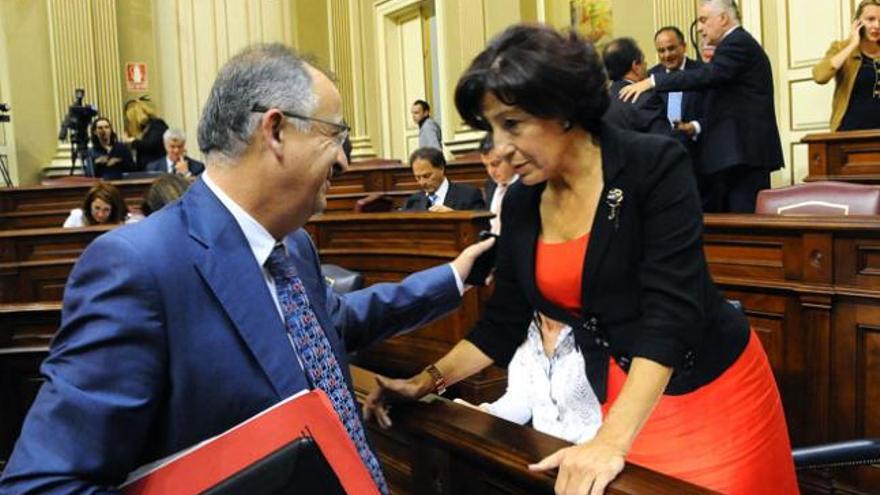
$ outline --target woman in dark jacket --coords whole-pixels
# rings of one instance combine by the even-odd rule
[[[493,133],[497,154],[513,165],[520,178],[504,198],[494,291],[475,329],[446,356],[409,380],[380,380],[380,388],[367,399],[367,411],[385,425],[389,424],[383,400],[390,393],[412,398],[446,387],[494,363],[504,367],[526,335],[531,313],[536,310],[573,327],[588,379],[603,407],[603,424],[592,441],[565,448],[529,467],[535,470],[558,469],[556,493],[598,494],[623,469],[624,459],[727,494],[761,493],[768,486],[777,494],[798,493],[788,435],[776,385],[764,351],[745,317],[720,296],[709,274],[702,247],[702,213],[686,150],[672,139],[620,130],[601,122],[608,103],[607,80],[594,48],[574,33],[564,36],[546,27],[514,26],[493,39],[458,82],[455,104],[466,123]]]
[[[93,168],[93,175],[104,180],[112,180],[121,179],[124,172],[132,171],[134,165],[131,153],[118,139],[110,121],[105,117],[99,117],[91,124],[91,147],[88,155]]]
[[[146,170],[146,165],[165,156],[166,154],[163,139],[164,132],[168,129],[168,125],[160,118],[146,101],[138,99],[127,101],[124,110],[126,121],[126,132],[131,139],[130,145],[136,156],[136,170],[141,171]]]

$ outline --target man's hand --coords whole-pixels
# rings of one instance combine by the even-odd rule
[[[108,159],[107,162],[107,167],[111,167],[116,165],[122,161],[122,159],[118,157],[113,157]]]
[[[431,206],[428,211],[433,212],[449,212],[456,211],[451,208],[445,205],[441,204],[436,204],[432,206]]]
[[[108,162],[108,155],[101,155],[93,160],[95,164],[104,164]]]
[[[182,175],[188,175],[189,171],[188,164],[185,158],[182,158],[176,162],[174,166],[176,173]]]
[[[470,274],[470,272],[477,257],[490,249],[496,241],[494,237],[473,244],[464,249],[452,263],[461,280],[466,280]]]
[[[382,429],[388,429],[392,424],[389,413],[390,413],[391,403],[416,400],[430,392],[433,385],[433,379],[428,373],[424,371],[408,379],[392,379],[376,375],[376,381],[378,386],[369,393],[364,402],[363,409],[363,417],[365,422],[374,417]]]
[[[696,126],[691,122],[677,122],[675,129],[685,134],[687,137],[692,138],[696,135]]]
[[[639,96],[645,92],[653,88],[652,82],[651,78],[647,78],[642,81],[625,86],[619,91],[619,98],[626,102],[630,101],[634,103],[638,100]]]
[[[473,404],[460,398],[455,398],[452,402],[486,413],[491,414],[488,408],[484,405],[479,405]]]

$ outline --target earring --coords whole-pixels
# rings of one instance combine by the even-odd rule
[[[568,131],[569,130],[572,128],[572,124],[569,120],[565,120],[567,121],[564,121],[563,126],[564,130]]]

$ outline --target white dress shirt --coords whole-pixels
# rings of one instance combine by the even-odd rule
[[[583,443],[593,438],[602,421],[601,406],[587,378],[584,357],[576,345],[571,327],[564,325],[557,339],[553,355],[548,357],[544,351],[541,333],[537,323],[533,321],[528,330],[526,341],[516,351],[508,367],[508,383],[506,393],[495,402],[482,404],[491,414],[522,425],[531,419],[533,427],[537,430],[574,443]]]
[[[503,203],[503,199],[509,187],[518,179],[518,175],[514,175],[506,184],[498,184],[497,182],[490,203],[490,212],[496,214],[490,221],[490,229],[492,233],[499,234],[501,229],[501,207]]]
[[[435,198],[434,202],[428,205],[428,207],[435,205],[443,205],[445,202],[445,198],[448,192],[449,188],[449,183],[448,179],[444,177],[443,181],[438,188],[433,194]],[[433,195],[427,195],[430,203],[430,197]]]

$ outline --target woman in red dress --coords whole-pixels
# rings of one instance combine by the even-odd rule
[[[616,477],[626,460],[726,494],[798,493],[781,401],[766,356],[744,315],[721,297],[709,274],[702,247],[702,214],[688,154],[680,144],[668,138],[626,131],[606,125],[601,118],[609,102],[606,76],[593,46],[574,33],[564,36],[547,27],[521,25],[510,28],[492,40],[459,81],[455,96],[458,109],[466,123],[493,133],[497,154],[513,165],[521,179],[505,194],[495,275],[496,288],[475,328],[448,355],[408,380],[380,380],[381,387],[367,400],[367,411],[386,425],[388,419],[381,405],[388,393],[414,398],[464,378],[492,364],[505,366],[525,337],[533,310],[570,325],[585,360],[586,375],[603,407],[603,423],[594,440],[562,449],[529,467],[536,470],[559,469],[555,489],[560,494],[599,494]]]

